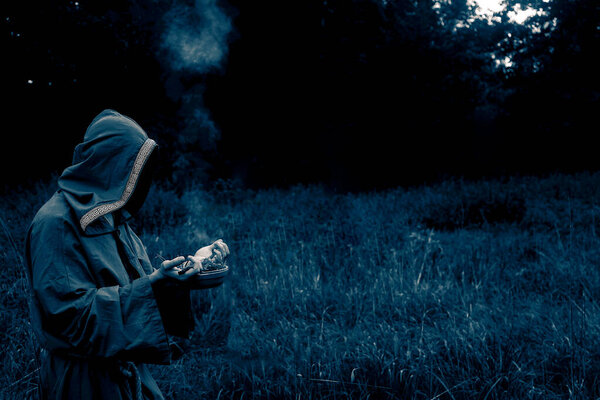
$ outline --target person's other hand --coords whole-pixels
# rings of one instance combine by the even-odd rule
[[[182,269],[178,267],[186,260],[183,256],[179,256],[175,258],[170,260],[166,260],[161,263],[160,268],[155,270],[150,276],[151,284],[161,279],[167,278],[167,277],[182,281],[189,279],[192,276],[200,272],[200,268],[192,268],[181,274],[178,273]]]
[[[197,263],[201,263],[205,259],[212,259],[213,262],[222,264],[227,256],[230,254],[229,249],[227,245],[222,239],[218,239],[210,245],[201,248],[197,251],[193,257],[188,257],[188,259],[193,259]]]

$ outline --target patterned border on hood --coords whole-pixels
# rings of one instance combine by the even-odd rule
[[[86,227],[95,220],[100,217],[123,207],[130,197],[133,192],[142,169],[149,156],[156,145],[155,141],[151,139],[147,139],[140,149],[136,157],[134,165],[130,174],[124,191],[120,199],[112,203],[100,205],[87,212],[80,220],[80,225],[83,231],[85,231]]]

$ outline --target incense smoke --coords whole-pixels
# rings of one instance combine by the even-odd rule
[[[164,16],[166,27],[162,39],[162,46],[169,54],[169,63],[171,68],[176,71],[186,70],[197,73],[205,73],[220,68],[228,52],[228,37],[232,30],[232,23],[230,18],[218,5],[216,0],[196,0],[192,5],[178,2]]]
[[[216,142],[220,139],[220,133],[204,103],[204,84],[195,80],[193,86],[189,87],[184,83],[189,76],[200,77],[208,73],[221,71],[228,54],[228,40],[233,28],[232,20],[218,4],[219,0],[177,0],[167,13],[163,15],[164,28],[161,39],[162,57],[168,71],[166,82],[167,95],[181,103],[178,115],[181,126],[178,141],[185,147],[196,144],[205,150],[214,150]]]

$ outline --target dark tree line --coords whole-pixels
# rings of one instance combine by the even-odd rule
[[[600,89],[597,56],[600,33],[600,6],[594,0],[552,1],[535,0],[518,4],[539,11],[520,24],[510,18],[518,2],[510,1],[494,22],[474,17],[474,6],[466,2],[368,0],[284,1],[163,1],[113,0],[101,2],[48,1],[3,3],[0,26],[4,53],[3,78],[5,137],[10,143],[3,146],[2,170],[11,171],[7,155],[24,151],[37,165],[25,175],[33,178],[68,165],[71,152],[94,114],[109,106],[133,117],[161,143],[162,175],[180,182],[191,175],[203,181],[235,177],[252,186],[320,181],[341,189],[366,189],[425,182],[453,175],[472,177],[518,173],[542,173],[559,170],[597,169],[600,165],[593,144]],[[172,22],[174,6],[199,14],[185,23],[215,27],[215,13],[203,14],[203,7],[218,7],[232,24],[225,38],[225,58],[207,68],[173,67],[173,56],[164,45],[164,34]],[[17,172],[7,175],[5,181],[25,179]]]

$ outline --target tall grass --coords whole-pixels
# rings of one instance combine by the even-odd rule
[[[599,343],[600,242],[597,235],[600,173],[470,182],[455,180],[433,186],[357,194],[335,194],[317,186],[299,186],[286,190],[245,191],[223,184],[214,190],[188,189],[181,194],[155,187],[135,223],[150,255],[174,256],[187,253],[220,237],[229,244],[231,273],[223,286],[193,293],[197,322],[191,352],[170,366],[152,366],[153,373],[164,393],[174,399],[284,398],[353,399],[570,399],[599,397],[600,358],[596,355]],[[20,262],[7,237],[20,244],[26,224],[52,187],[42,185],[14,196],[1,206],[0,215],[9,232],[2,240],[3,272],[1,279],[3,366],[1,393],[21,398],[35,388],[35,347],[27,323]]]

